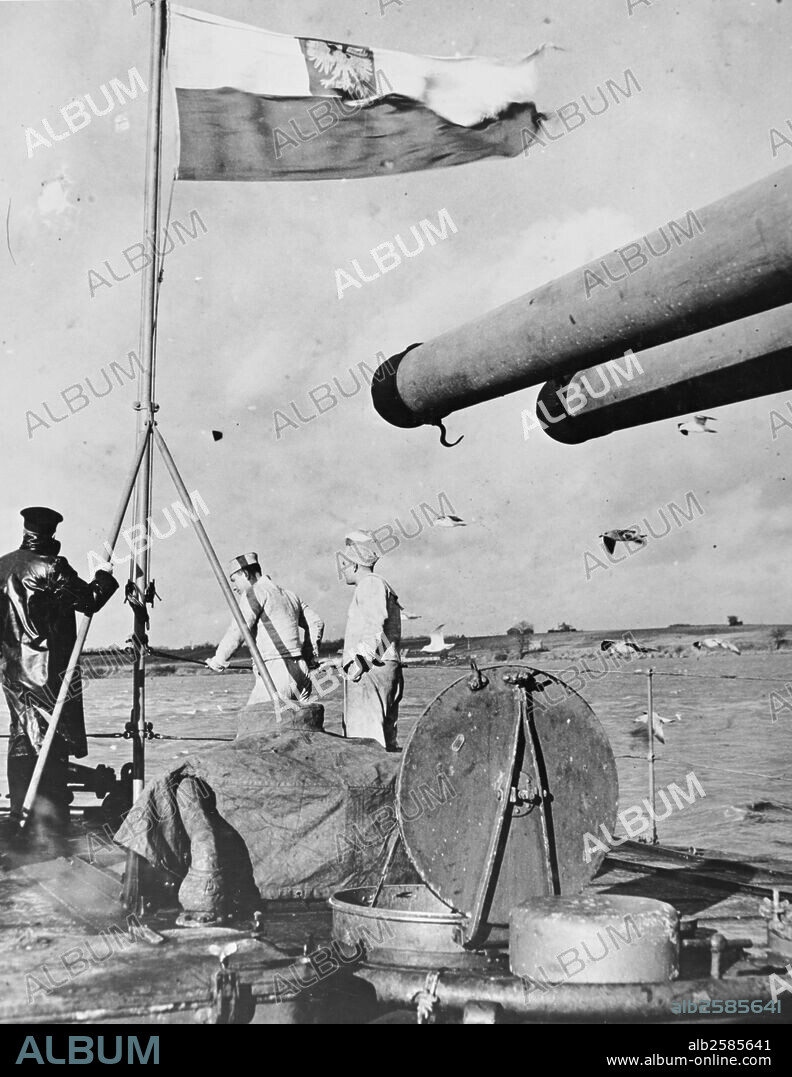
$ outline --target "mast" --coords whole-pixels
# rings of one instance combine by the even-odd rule
[[[152,258],[144,268],[141,299],[141,362],[138,382],[137,419],[137,440],[134,464],[124,487],[124,492],[106,547],[111,562],[130,499],[134,491],[135,540],[127,596],[134,613],[132,642],[134,658],[132,711],[124,732],[132,741],[132,798],[137,801],[143,790],[145,775],[145,741],[152,736],[146,719],[145,694],[147,640],[146,600],[151,582],[149,550],[153,468],[153,448],[155,440],[184,505],[232,615],[251,654],[253,666],[270,694],[280,721],[279,694],[202,524],[190,511],[196,509],[154,419],[159,407],[155,401],[156,348],[159,286],[161,282],[161,258],[156,247],[160,221],[162,122],[162,95],[167,22],[167,0],[150,0],[152,13],[150,44],[150,69],[144,217],[145,242],[151,242]],[[91,617],[85,617],[80,627],[22,809],[21,830],[32,811],[44,769],[90,627]],[[133,851],[128,851],[122,900],[128,911],[143,912],[139,869],[141,860]]]
[[[138,400],[137,445],[145,438],[147,442],[136,484],[134,506],[135,536],[133,560],[130,571],[130,598],[134,615],[133,636],[134,661],[132,712],[127,731],[132,741],[132,772],[133,801],[142,793],[145,776],[146,711],[145,705],[146,649],[147,642],[145,597],[150,583],[150,522],[152,503],[152,461],[153,443],[150,434],[158,406],[155,402],[157,307],[160,265],[157,244],[160,220],[160,193],[162,126],[162,91],[167,10],[165,0],[151,0],[150,65],[144,220],[144,248],[151,248],[151,261],[144,267],[141,309],[141,361],[138,383]],[[129,854],[127,866],[124,904],[129,908],[138,904],[140,898],[135,854]]]

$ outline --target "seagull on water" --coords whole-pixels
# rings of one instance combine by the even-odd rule
[[[686,437],[690,434],[707,433],[717,434],[719,432],[706,424],[718,421],[715,417],[700,415],[695,415],[692,421],[682,422],[678,423],[677,426],[680,433]]]
[[[606,639],[601,642],[600,646],[601,650],[614,653],[623,656],[630,656],[634,654],[644,654],[654,652],[658,648],[643,647],[636,643],[624,640],[616,641]]]
[[[445,642],[443,633],[444,623],[434,629],[430,634],[430,642],[421,649],[422,652],[430,654],[442,654],[454,648],[456,644],[450,644]]]
[[[607,531],[599,536],[602,540],[604,546],[609,555],[613,553],[617,542],[634,543],[639,546],[646,545],[646,535],[639,532],[638,526],[624,529],[614,529]]]
[[[692,645],[697,651],[702,652],[711,653],[718,649],[722,649],[727,650],[739,655],[742,651],[734,644],[717,637],[708,637],[693,642]]]
[[[653,712],[652,729],[654,737],[662,743],[665,743],[665,738],[663,726],[674,721],[682,721],[681,717],[677,712],[673,719],[661,716],[657,712]],[[640,723],[646,725],[648,720],[648,713],[644,712],[633,720],[636,723]],[[634,735],[641,735],[641,730],[635,729],[631,731]]]

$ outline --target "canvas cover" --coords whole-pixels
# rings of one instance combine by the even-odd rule
[[[196,753],[167,775],[150,783],[133,807],[115,836],[115,842],[141,855],[153,865],[183,879],[191,863],[190,820],[182,818],[184,798],[177,802],[177,790],[186,777],[199,779],[210,810],[216,799],[223,870],[242,893],[251,874],[261,899],[323,899],[344,888],[376,884],[396,835],[394,800],[400,755],[387,753],[373,741],[346,739],[320,731],[279,727],[273,731],[244,736],[232,742]],[[388,877],[393,882],[414,877],[402,852],[398,852]]]

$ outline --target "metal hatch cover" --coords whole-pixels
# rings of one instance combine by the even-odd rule
[[[510,909],[528,897],[577,893],[595,875],[605,852],[589,854],[584,835],[599,835],[602,824],[611,830],[615,822],[618,792],[615,760],[603,728],[585,700],[553,675],[525,665],[505,664],[485,668],[460,678],[433,700],[419,719],[405,748],[396,793],[397,817],[407,852],[422,878],[440,899],[469,918],[464,940],[469,944],[479,939],[487,924],[508,924]]]

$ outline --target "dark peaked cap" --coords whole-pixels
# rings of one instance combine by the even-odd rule
[[[56,511],[45,507],[37,506],[23,509],[20,514],[23,518],[25,529],[30,532],[38,535],[53,536],[59,523],[63,521],[62,515]]]

